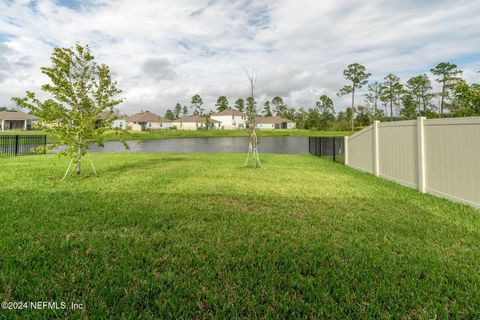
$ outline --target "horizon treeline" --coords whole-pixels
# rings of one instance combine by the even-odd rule
[[[215,110],[208,111],[207,115],[212,113],[230,109],[241,111],[255,110],[259,115],[268,116],[280,116],[296,122],[298,128],[324,130],[342,130],[357,129],[370,125],[374,120],[387,121],[392,121],[413,119],[420,116],[424,116],[428,118],[476,116],[480,115],[480,84],[475,83],[469,84],[461,77],[463,71],[458,69],[456,64],[443,61],[430,70],[440,89],[437,93],[433,89],[432,82],[426,73],[415,75],[403,82],[397,75],[390,73],[385,76],[382,82],[368,80],[371,75],[362,64],[355,63],[351,64],[342,72],[348,83],[338,91],[337,96],[351,95],[351,104],[343,111],[336,112],[332,98],[324,94],[309,108],[288,106],[279,95],[270,100],[264,100],[259,107],[254,98],[238,98],[232,105],[225,96],[220,96],[215,105]],[[174,108],[166,110],[165,115],[167,119],[173,120],[185,115],[204,115],[203,101],[198,93],[191,98],[190,107],[177,103]]]

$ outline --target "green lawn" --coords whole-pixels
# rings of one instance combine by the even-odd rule
[[[104,318],[234,318],[238,317],[396,319],[479,319],[480,313],[480,212],[469,207],[430,196],[325,160],[306,155],[262,155],[263,170],[242,168],[244,154],[92,154],[99,176],[93,176],[85,163],[85,177],[59,181],[69,161],[50,155],[0,159],[0,301],[59,301],[85,304],[83,311],[43,310],[0,310],[0,317],[9,318],[77,317]]]
[[[165,131],[143,132],[130,131],[121,135],[116,134],[112,131],[105,134],[105,138],[107,141],[118,140],[122,137],[126,140],[152,140],[157,139],[180,138],[213,137],[225,137],[248,136],[248,131],[244,130],[212,130],[208,131],[198,130],[163,130]],[[347,131],[321,131],[298,129],[279,129],[275,130],[257,130],[259,136],[342,136],[349,135],[353,132]],[[41,130],[33,130],[31,131],[9,131],[1,132],[0,134],[45,134],[45,132]],[[47,143],[53,143],[57,141],[56,136],[47,136]]]

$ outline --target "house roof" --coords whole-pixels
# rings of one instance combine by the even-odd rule
[[[270,124],[274,124],[286,122],[293,123],[294,121],[281,117],[275,116],[271,117],[257,117],[256,119],[256,123]]]
[[[39,117],[16,110],[8,110],[6,111],[0,111],[0,120],[37,120],[41,119]]]
[[[213,114],[211,115],[214,116],[231,116],[233,115],[246,116],[246,113],[237,110],[231,109],[227,109]]]
[[[125,115],[123,115],[117,112],[111,113],[107,111],[103,111],[98,114],[98,118],[101,119],[105,119],[108,117],[110,117],[115,120],[118,119],[125,119],[129,117]]]
[[[165,123],[166,122],[170,122],[170,121],[158,115],[148,111],[144,112],[143,112],[135,114],[129,117],[128,118],[127,120],[131,122],[161,122]]]
[[[178,122],[183,122],[183,123],[187,122],[198,123],[204,123],[205,121],[205,116],[202,116],[195,115],[191,116],[185,116],[180,118],[176,120],[173,121]],[[220,123],[222,122],[214,119],[210,119],[210,122],[213,123]]]

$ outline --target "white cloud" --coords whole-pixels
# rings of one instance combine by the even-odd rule
[[[81,2],[73,8],[62,5],[62,1],[45,0],[32,3],[28,1],[0,2],[0,98],[0,104],[11,106],[10,97],[33,89],[39,92],[39,86],[47,80],[40,72],[40,67],[49,64],[49,56],[55,46],[71,46],[77,41],[90,44],[98,61],[110,65],[126,98],[122,112],[133,112],[143,109],[162,113],[177,102],[188,105],[191,96],[199,92],[208,106],[213,107],[218,95],[226,95],[232,103],[238,97],[248,95],[248,84],[243,69],[256,70],[258,74],[258,95],[272,97],[280,94],[289,104],[299,107],[310,107],[320,94],[327,94],[334,98],[337,109],[344,109],[349,99],[334,96],[343,83],[342,70],[347,65],[354,62],[363,63],[372,74],[372,80],[380,80],[389,72],[397,73],[404,80],[411,75],[426,72],[438,62],[447,60],[456,63],[464,70],[466,80],[480,82],[480,53],[480,1],[427,1],[353,0],[349,1],[327,0],[267,0],[220,1],[194,0],[160,1],[136,0],[104,0]]]

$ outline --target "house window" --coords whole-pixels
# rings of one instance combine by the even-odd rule
[[[234,120],[234,115],[232,115],[232,120]]]
[[[152,125],[149,121],[148,125],[150,129],[152,126]]]

